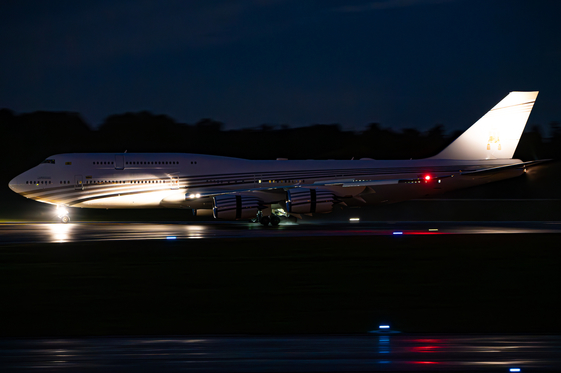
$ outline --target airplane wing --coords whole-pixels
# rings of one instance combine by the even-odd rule
[[[205,190],[190,189],[186,196],[188,199],[192,194],[192,198],[212,197],[221,195],[247,193],[260,192],[272,192],[300,188],[314,188],[324,186],[334,186],[350,188],[355,187],[366,187],[407,183],[415,183],[428,182],[428,180],[418,177],[419,178],[401,179],[393,179],[371,180],[356,181],[351,179],[345,180],[336,180],[320,181],[312,183],[288,185],[271,186],[256,188],[243,188],[231,190],[213,190],[203,189]],[[453,175],[446,175],[444,176],[435,176],[430,178],[430,181],[435,181],[451,177]]]
[[[427,179],[422,177],[402,179],[392,179],[370,180],[361,180],[357,181],[353,180],[349,180],[327,181],[317,182],[310,186],[337,186],[350,188],[351,187],[369,187],[387,185],[408,183],[411,184],[427,182],[431,181],[432,182],[451,177],[453,175],[446,175],[442,176],[431,176]]]
[[[291,185],[289,186],[285,185],[283,186],[272,186],[257,188],[244,188],[229,190],[210,190],[206,189],[199,191],[195,188],[196,189],[189,189],[189,193],[186,193],[186,198],[188,198],[192,195],[194,196],[190,198],[198,197],[197,198],[220,196],[219,195],[246,193],[284,190],[292,188],[300,187],[300,185]]]
[[[191,189],[185,194],[185,198],[198,198],[213,197],[223,195],[234,195],[244,193],[271,192],[272,193],[298,188],[314,188],[323,186],[330,187],[330,186],[347,188],[366,187],[372,187],[399,184],[418,184],[422,183],[435,182],[439,183],[443,179],[454,177],[451,173],[450,175],[430,176],[428,180],[424,177],[409,178],[372,180],[356,180],[352,179],[342,180],[326,180],[303,184],[266,186],[257,188],[243,188],[231,190],[218,189],[214,190],[203,189],[199,190],[195,189]],[[508,169],[517,168],[525,168],[546,162],[551,160],[541,160],[524,162],[502,166],[465,171],[459,170],[461,175],[470,175],[500,172]]]

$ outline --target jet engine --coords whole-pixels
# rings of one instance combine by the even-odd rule
[[[311,213],[324,213],[332,211],[334,202],[336,202],[334,194],[328,190],[318,189],[296,188],[287,190],[287,198],[286,205],[288,213],[302,214]]]
[[[253,196],[239,195],[219,195],[214,197],[214,205],[213,212],[214,218],[228,220],[250,219],[255,217],[258,211],[263,208],[261,200]]]

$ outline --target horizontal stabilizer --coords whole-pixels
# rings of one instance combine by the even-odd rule
[[[527,168],[543,163],[551,161],[549,158],[544,160],[540,160],[524,162],[518,163],[502,166],[488,168],[466,171],[461,172],[462,175],[476,174],[489,173],[498,172],[513,168],[518,168],[523,169]]]

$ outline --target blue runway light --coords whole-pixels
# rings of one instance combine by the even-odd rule
[[[510,370],[508,371],[513,372],[521,372],[521,369],[519,368],[510,368]]]
[[[379,329],[388,329],[391,327],[388,325],[379,325]]]
[[[174,240],[178,237],[174,236],[169,236],[167,237],[166,238],[166,239],[170,240]]]
[[[401,231],[397,231],[393,232],[393,235],[403,235],[403,232]]]

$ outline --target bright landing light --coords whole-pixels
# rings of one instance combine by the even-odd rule
[[[519,372],[522,370],[519,368],[510,368],[509,371],[512,372]]]
[[[360,218],[350,218],[349,221],[354,222],[360,221]]]
[[[379,329],[388,329],[391,327],[388,325],[379,325]]]
[[[56,211],[57,216],[60,218],[68,214],[68,210],[67,212],[66,208],[57,206]]]

